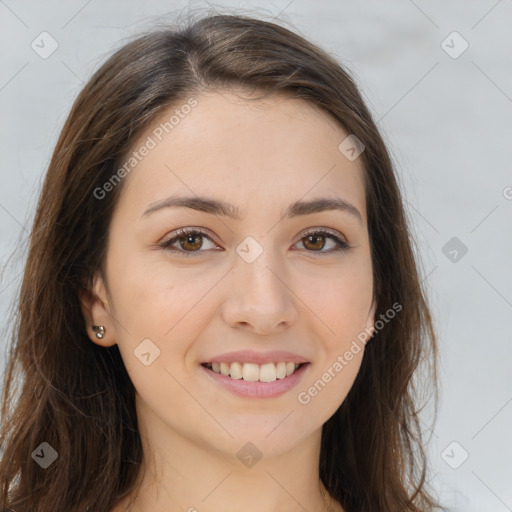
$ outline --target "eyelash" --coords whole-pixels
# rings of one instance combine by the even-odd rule
[[[185,251],[181,249],[171,249],[170,246],[181,239],[189,235],[200,235],[204,236],[213,242],[210,236],[203,230],[196,228],[182,228],[176,232],[172,238],[166,240],[159,246],[163,249],[174,254],[181,254],[189,257],[197,257],[200,253],[207,252],[203,250],[191,251]],[[326,235],[327,238],[331,238],[336,244],[336,248],[325,251],[318,251],[306,250],[308,253],[329,254],[346,251],[352,247],[342,240],[333,232],[326,230],[312,230],[303,234],[299,242],[300,242],[305,238],[312,235]]]

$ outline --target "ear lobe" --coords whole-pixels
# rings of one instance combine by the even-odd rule
[[[102,346],[111,346],[115,344],[115,337],[114,324],[112,321],[108,303],[106,290],[102,277],[96,274],[94,277],[83,280],[82,286],[78,292],[78,296],[82,312],[85,322],[85,328],[90,339],[95,343]],[[101,339],[96,337],[96,331],[91,327],[103,325],[106,332]]]

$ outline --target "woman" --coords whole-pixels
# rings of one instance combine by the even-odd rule
[[[421,360],[430,360],[429,383],[435,386],[436,337],[417,270],[400,193],[386,147],[351,78],[330,55],[281,26],[246,16],[210,15],[181,28],[152,31],[121,48],[94,75],[77,98],[57,144],[39,201],[19,302],[19,315],[5,378],[2,417],[1,503],[4,510],[28,511],[296,511],[430,511],[438,507],[426,488],[426,464],[412,379]]]

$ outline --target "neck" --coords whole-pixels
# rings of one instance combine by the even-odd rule
[[[182,434],[170,429],[158,419],[145,416],[146,421],[139,425],[144,452],[144,458],[139,476],[139,480],[134,493],[120,503],[112,512],[143,512],[149,510],[153,512],[206,512],[250,510],[254,512],[294,512],[305,510],[313,512],[342,511],[341,507],[331,499],[320,481],[318,472],[321,435],[321,429],[288,452],[270,457],[263,456],[255,464],[250,458],[256,455],[256,448],[247,447],[247,466],[236,455],[240,449],[247,444],[247,440],[232,439],[233,450],[229,453],[213,450],[211,446],[201,446],[186,437],[186,433]]]

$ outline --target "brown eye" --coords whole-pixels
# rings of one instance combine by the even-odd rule
[[[215,244],[208,234],[198,229],[182,229],[174,233],[174,236],[165,241],[161,245],[162,248],[169,252],[186,256],[192,256],[199,255],[205,251],[204,242],[211,243],[215,251]],[[348,250],[351,246],[332,232],[319,230],[307,233],[300,240],[307,252],[323,254]],[[329,242],[330,240],[331,246],[329,247]],[[327,246],[327,250],[323,249]]]
[[[169,252],[187,256],[192,256],[199,255],[205,251],[204,245],[205,240],[211,244],[213,248],[215,248],[215,244],[205,232],[197,229],[181,229],[171,238],[161,244],[162,248]]]
[[[306,237],[302,239],[305,240],[304,245],[307,249],[316,250],[322,250],[325,245],[325,239],[326,237],[322,235],[318,236],[319,235],[309,235]]]
[[[319,230],[307,233],[305,235],[300,241],[308,252],[317,252],[321,254],[332,253],[347,250],[351,247],[349,244],[345,242],[335,234],[328,231]],[[326,246],[330,239],[331,241],[331,246],[326,249],[328,250],[323,250]]]
[[[184,236],[177,239],[180,243],[180,247],[185,250],[190,250],[195,251],[200,249],[202,245],[202,234],[188,234]]]

